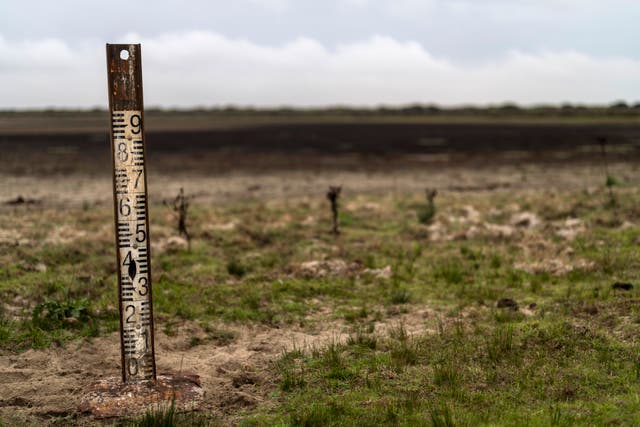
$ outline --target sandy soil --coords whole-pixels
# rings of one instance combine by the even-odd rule
[[[295,348],[307,349],[347,339],[344,325],[333,322],[322,322],[322,327],[315,330],[276,329],[259,326],[247,327],[220,325],[224,330],[235,332],[236,338],[230,343],[222,346],[212,342],[191,347],[191,339],[199,337],[205,339],[206,333],[195,323],[184,323],[169,336],[164,333],[161,324],[156,333],[158,372],[194,373],[200,376],[205,395],[201,410],[216,415],[226,424],[237,420],[243,409],[249,409],[264,403],[266,394],[272,391],[275,378],[269,377],[267,367],[285,351]],[[42,350],[31,350],[21,354],[0,356],[0,419],[19,425],[48,425],[57,418],[78,416],[79,425],[88,425],[96,422],[91,417],[78,413],[79,403],[89,386],[101,378],[120,375],[119,335],[115,334]],[[409,334],[429,332],[425,321],[433,316],[432,312],[424,307],[375,325],[379,334],[385,334],[388,329],[403,324]]]

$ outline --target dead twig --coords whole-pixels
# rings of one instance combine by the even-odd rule
[[[336,235],[340,234],[339,228],[338,213],[338,200],[341,192],[342,186],[330,186],[327,195],[327,199],[330,200],[333,219],[333,225],[332,234]]]
[[[596,138],[599,143],[601,148],[601,154],[603,162],[606,179],[605,182],[605,186],[607,187],[609,196],[609,206],[616,206],[617,202],[613,189],[616,184],[616,179],[610,174],[607,155],[607,147],[608,139],[605,137],[601,136]]]
[[[187,228],[187,219],[190,201],[194,196],[185,196],[183,188],[180,188],[180,192],[171,203],[164,201],[164,204],[172,208],[172,209],[176,215],[177,221],[177,227],[178,233],[186,238],[189,250],[191,249],[191,236]]]
[[[433,219],[436,213],[435,198],[438,194],[436,189],[431,189],[427,188],[425,191],[426,201],[425,205],[418,209],[418,219],[421,224],[429,224]]]

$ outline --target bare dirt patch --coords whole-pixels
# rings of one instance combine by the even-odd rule
[[[204,392],[204,399],[199,409],[218,417],[225,425],[238,421],[241,412],[267,403],[267,395],[276,387],[278,379],[273,377],[272,363],[285,352],[294,349],[308,350],[322,347],[330,343],[345,342],[349,335],[349,327],[342,323],[329,321],[305,330],[297,328],[270,328],[263,326],[240,326],[220,325],[221,330],[230,331],[236,337],[226,342],[207,339],[207,332],[195,323],[185,323],[173,329],[168,336],[161,326],[156,332],[157,362],[159,372],[192,373],[199,375]],[[35,425],[46,425],[61,417],[78,417],[79,425],[88,425],[97,421],[79,413],[79,406],[90,385],[101,379],[119,375],[120,370],[119,335],[114,333],[107,336],[69,343],[65,346],[0,356],[0,419],[18,424]],[[426,323],[433,318],[433,311],[425,307],[416,307],[384,321],[375,322],[375,334],[385,335],[402,326],[409,336],[434,332]]]
[[[283,351],[295,343],[318,343],[327,339],[325,335],[315,335],[293,330],[286,331],[263,328],[232,328],[239,338],[225,346],[214,343],[190,346],[191,339],[204,333],[196,324],[185,324],[171,336],[157,330],[157,363],[160,371],[188,372],[200,375],[205,394],[202,409],[225,417],[243,407],[252,407],[263,401],[264,388],[260,386],[273,380],[265,376],[265,367]],[[119,339],[117,333],[108,336],[69,344],[63,348],[53,348],[42,350],[31,350],[21,354],[0,356],[0,415],[3,419],[19,421],[29,424],[45,424],[53,417],[67,416],[77,414],[79,402],[89,385],[106,376],[118,375],[120,362]],[[92,420],[85,418],[87,424]]]

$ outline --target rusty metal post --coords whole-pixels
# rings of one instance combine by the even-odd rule
[[[156,375],[151,278],[146,163],[140,44],[107,44],[108,87],[111,118],[111,146],[113,157],[113,179],[118,275],[122,372],[120,377],[110,377],[102,379],[91,385],[79,404],[79,410],[98,418],[136,416],[161,407],[181,411],[196,410],[204,397],[198,374],[163,372]]]
[[[106,44],[109,99],[111,118],[111,147],[113,159],[113,175],[114,209],[118,270],[122,379],[124,383],[131,383],[156,380],[151,276],[146,163],[146,148],[144,136],[144,117],[140,44]]]

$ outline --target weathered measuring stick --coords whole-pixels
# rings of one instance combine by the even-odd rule
[[[111,119],[111,145],[113,160],[113,179],[115,223],[117,254],[122,372],[122,378],[125,383],[131,383],[156,380],[151,278],[150,269],[150,253],[144,124],[143,99],[140,44],[106,44],[109,97]]]
[[[107,57],[109,100],[111,116],[111,146],[113,158],[113,178],[119,297],[122,370],[122,382],[117,376],[102,379],[91,385],[79,405],[80,412],[90,413],[97,418],[135,416],[163,405],[182,411],[196,409],[203,398],[203,392],[198,375],[166,372],[156,376],[154,344],[147,192],[145,161],[144,123],[140,44],[106,44]]]

